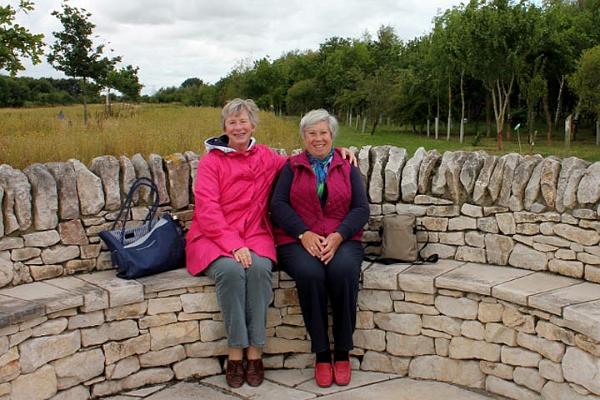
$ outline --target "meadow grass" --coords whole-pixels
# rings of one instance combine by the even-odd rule
[[[119,117],[103,118],[103,105],[92,105],[90,122],[86,128],[83,124],[83,107],[79,106],[16,109],[0,109],[0,164],[5,163],[17,168],[23,168],[36,162],[63,161],[74,158],[88,164],[94,157],[107,154],[131,156],[137,152],[146,156],[152,153],[164,155],[191,150],[201,154],[204,150],[203,141],[207,138],[221,133],[219,108],[187,107],[174,104],[163,105],[143,104],[135,106],[115,105]],[[411,154],[420,146],[428,150],[435,149],[441,152],[448,150],[484,150],[497,155],[495,138],[483,138],[477,147],[472,145],[473,136],[468,136],[463,144],[459,143],[455,133],[449,142],[444,137],[437,140],[425,136],[404,132],[399,127],[383,126],[372,136],[343,125],[335,144],[339,146],[354,146],[390,144],[406,148]],[[281,118],[262,111],[256,135],[258,141],[276,148],[293,149],[303,147],[298,131],[298,118]],[[600,147],[594,145],[590,134],[569,148],[565,148],[557,137],[553,146],[542,145],[543,138],[538,138],[539,144],[530,150],[522,136],[521,154],[537,153],[565,158],[572,155],[591,161],[600,161]],[[514,134],[511,142],[505,143],[504,153],[520,151]],[[61,109],[66,117],[62,120],[57,118]]]

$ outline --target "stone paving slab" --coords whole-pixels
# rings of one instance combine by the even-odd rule
[[[46,315],[45,306],[39,303],[21,300],[10,297],[0,295],[0,329],[10,325],[22,322]]]
[[[367,269],[363,272],[362,287],[370,289],[377,289],[398,290],[398,274],[412,266],[410,263],[400,263],[388,265],[380,264],[375,262]]]
[[[245,384],[239,388],[230,388],[226,383],[224,374],[203,379],[201,382],[228,391],[244,398],[250,398],[254,400],[286,399],[287,400],[308,400],[316,397],[316,394],[280,385],[266,380],[258,387],[252,387],[246,384]]]
[[[276,383],[282,384],[290,387],[294,387],[298,385],[313,379],[314,375],[314,369],[282,369],[280,370],[265,370],[265,378]]]
[[[435,278],[465,264],[464,262],[442,259],[434,264],[426,264],[414,265],[406,269],[398,276],[399,286],[401,290],[424,293],[433,294],[437,291],[434,284]]]
[[[532,271],[516,268],[501,266],[494,266],[485,264],[471,263],[467,263],[436,278],[435,283],[437,288],[442,288],[476,293],[484,295],[491,295],[493,287],[534,273]]]
[[[401,378],[388,381],[322,397],[319,399],[336,400],[437,400],[441,399],[446,400],[483,400],[490,399],[493,397],[469,391],[446,383],[425,381],[419,381],[407,378]]]
[[[350,389],[388,380],[399,377],[397,375],[375,372],[358,371],[354,370],[352,372],[352,379],[349,385],[342,387],[337,386],[335,384],[328,388],[322,388],[316,385],[315,381],[312,379],[297,386],[296,389],[298,389],[306,392],[310,392],[320,396],[335,393],[341,391],[346,391]]]
[[[200,276],[194,277],[184,268],[180,268],[174,270],[146,277],[136,279],[136,281],[143,285],[145,293],[151,293],[176,289],[196,287],[215,284],[213,280],[205,276]]]
[[[536,272],[529,275],[495,286],[492,290],[492,295],[497,298],[522,305],[528,305],[528,297],[538,294],[557,289],[574,285],[582,281],[575,279],[544,272]]]
[[[101,310],[109,308],[109,302],[108,293],[102,289],[76,277],[62,277],[60,278],[52,279],[44,282],[48,283],[48,284],[73,293],[82,294],[84,302],[82,308],[82,312],[88,312]]]
[[[529,297],[528,304],[532,307],[540,309],[560,316],[563,308],[570,305],[592,301],[600,299],[600,285],[586,282],[563,288],[554,290]]]
[[[46,313],[50,313],[76,307],[83,305],[83,296],[79,294],[73,293],[56,287],[43,282],[35,282],[6,289],[0,290],[0,295],[16,298],[17,299],[39,303],[45,306]]]
[[[151,396],[146,398],[146,400],[197,400],[201,399],[222,400],[239,399],[239,397],[229,394],[224,393],[217,389],[205,385],[201,385],[197,383],[189,382],[182,382],[174,385]]]
[[[109,305],[111,308],[144,301],[144,287],[138,282],[134,280],[127,280],[116,277],[116,272],[113,270],[107,270],[88,274],[78,275],[78,278],[90,283],[101,288],[108,292],[109,300]]]
[[[576,331],[581,332],[595,340],[600,341],[600,300],[589,302],[568,306],[563,310],[563,319],[566,326]]]

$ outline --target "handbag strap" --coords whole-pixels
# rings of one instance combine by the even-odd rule
[[[143,186],[150,188],[150,196],[153,196],[153,202],[150,207],[147,215],[143,222],[144,224],[149,223],[150,225],[150,230],[159,205],[158,189],[154,181],[146,177],[140,177],[134,182],[129,191],[126,200],[121,206],[119,213],[112,226],[111,230],[114,230],[118,222],[122,221],[122,226],[120,238],[121,243],[123,243],[124,239],[127,220],[127,216],[131,211],[134,196],[135,192]]]

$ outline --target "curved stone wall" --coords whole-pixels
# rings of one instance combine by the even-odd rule
[[[389,146],[355,148],[371,204],[371,217],[364,236],[368,252],[376,254],[379,250],[382,215],[397,212],[410,212],[417,215],[420,227],[419,240],[430,242],[424,253],[439,253],[442,258],[507,265],[539,271],[548,270],[558,274],[600,283],[600,162],[591,163],[572,157],[561,160],[555,157],[523,156],[512,153],[499,157],[480,152],[455,151],[442,154],[420,148],[410,158],[405,149]],[[111,268],[109,255],[103,248],[97,234],[110,227],[120,203],[136,176],[152,177],[158,185],[162,209],[176,212],[183,221],[190,222],[193,206],[193,184],[199,156],[190,151],[162,157],[153,153],[146,159],[137,154],[130,158],[109,156],[96,157],[88,167],[76,160],[32,165],[21,171],[4,164],[0,166],[0,202],[3,208],[0,223],[0,288],[72,274]],[[138,207],[133,214],[134,223],[144,218],[146,208]],[[147,201],[148,193],[142,191],[139,203]]]

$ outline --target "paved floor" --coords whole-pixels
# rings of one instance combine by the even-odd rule
[[[236,399],[272,399],[301,400],[317,398],[325,400],[339,399],[348,400],[439,400],[480,400],[499,399],[494,397],[439,382],[420,381],[383,373],[353,371],[353,377],[350,385],[343,387],[334,386],[324,389],[319,387],[313,382],[313,369],[293,370],[271,370],[266,372],[266,380],[258,389],[245,385],[238,389],[232,389],[227,386],[223,375],[215,376],[203,379],[198,382],[178,382],[171,385],[158,385],[104,398],[108,400],[182,400],[213,399],[217,400]]]

